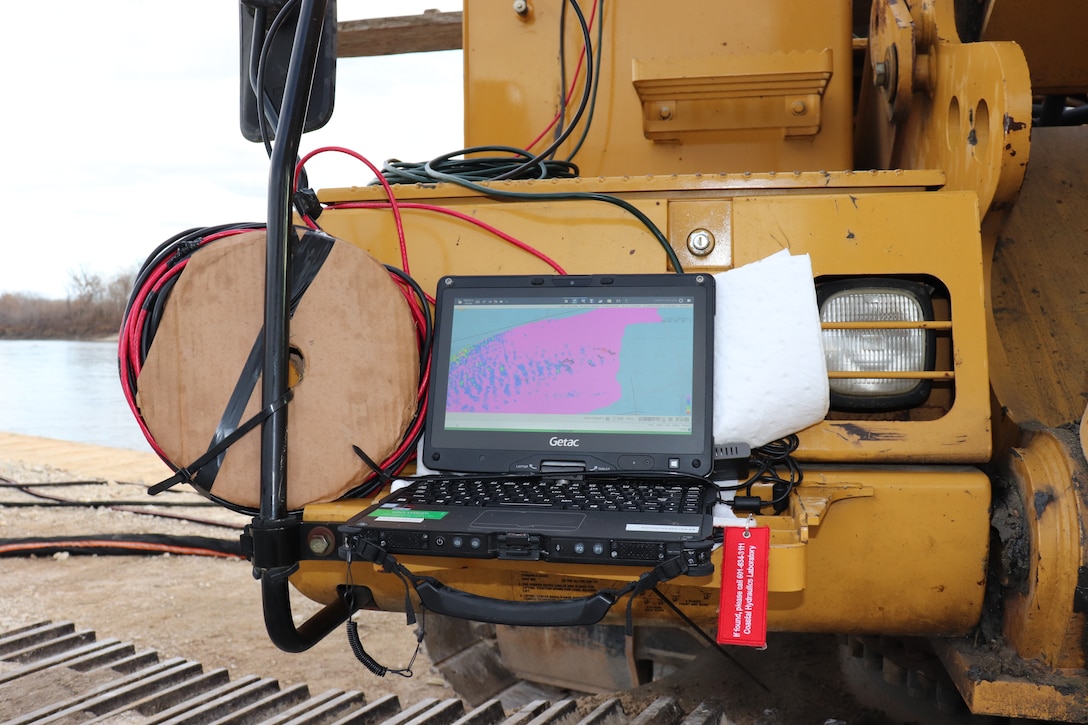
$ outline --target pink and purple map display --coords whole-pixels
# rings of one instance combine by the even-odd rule
[[[690,306],[607,306],[588,309],[551,306],[461,309],[455,317],[451,348],[446,413],[467,413],[557,416],[615,416],[616,424],[633,425],[640,418],[691,419],[692,344],[690,338],[692,312]]]

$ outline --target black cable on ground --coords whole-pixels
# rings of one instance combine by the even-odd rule
[[[67,487],[97,485],[105,485],[109,483],[106,479],[73,480],[65,481],[56,481],[25,483],[15,481],[4,476],[0,476],[0,488],[21,488],[25,486],[42,487]]]
[[[104,481],[34,483],[19,483],[0,475],[0,488],[10,488],[37,499],[40,501],[10,501],[0,502],[0,508],[28,508],[33,507],[48,508],[105,508],[114,511],[181,521],[202,525],[241,531],[243,524],[235,524],[196,517],[150,510],[156,508],[167,508],[212,507],[217,505],[208,501],[193,502],[163,501],[151,503],[145,501],[103,500],[79,501],[45,494],[31,489],[35,487],[48,486],[101,485]]]
[[[39,496],[43,501],[8,501],[0,502],[0,508],[28,508],[32,507],[43,508],[84,508],[93,509],[104,508],[122,510],[117,507],[125,507],[129,506],[145,508],[166,507],[187,508],[195,505],[179,502],[157,503],[148,503],[142,500],[92,501],[71,501]],[[203,521],[163,514],[167,516],[203,523]],[[209,507],[220,508],[211,502],[202,505]],[[161,515],[153,511],[146,510],[147,515]]]
[[[195,536],[178,536],[155,534],[100,534],[72,537],[32,537],[16,539],[0,539],[0,557],[50,555],[61,553],[76,555],[192,555],[218,558],[245,559],[239,540],[226,540]]]
[[[42,500],[40,501],[6,501],[0,502],[0,508],[7,507],[19,508],[32,507],[65,508],[77,507],[92,508],[113,508],[127,506],[134,506],[146,509],[157,508],[196,508],[200,507],[219,508],[216,504],[209,502],[196,503],[176,502],[148,502],[144,500],[130,500],[74,501],[45,496],[26,491],[21,486],[16,489]]]

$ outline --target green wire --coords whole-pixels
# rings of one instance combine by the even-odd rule
[[[633,205],[623,199],[605,194],[590,192],[518,192],[484,186],[453,175],[437,171],[428,162],[424,168],[426,172],[431,178],[456,184],[485,195],[500,198],[536,201],[541,200],[589,200],[607,203],[620,207],[635,217],[651,232],[663,249],[678,275],[683,273],[683,268],[667,238],[652,220]]]
[[[608,203],[627,211],[648,229],[661,246],[677,274],[684,274],[681,262],[664,234],[650,218],[629,202],[607,194],[588,192],[519,192],[483,186],[476,181],[501,180],[520,175],[535,165],[542,170],[539,178],[577,176],[578,172],[572,161],[586,139],[594,114],[600,77],[601,49],[603,42],[604,0],[594,0],[600,3],[597,21],[597,42],[593,55],[586,54],[587,80],[577,112],[570,125],[544,152],[535,156],[524,150],[498,146],[476,147],[444,155],[423,164],[388,161],[382,171],[383,176],[394,183],[425,183],[436,180],[456,184],[490,197],[531,201],[548,200],[587,200]],[[588,111],[580,138],[565,162],[545,161],[570,134],[588,107]],[[458,164],[451,158],[457,155],[482,151],[501,151],[513,154],[514,159],[471,159]],[[584,16],[576,1],[569,0],[581,27],[586,49],[592,49]],[[459,171],[455,173],[440,171],[438,167]],[[504,164],[519,164],[512,170]]]
[[[586,120],[579,138],[573,149],[567,158],[567,162],[572,162],[587,138],[593,120],[599,87],[601,68],[601,50],[603,43],[604,9],[604,0],[599,0],[599,7],[597,15],[597,41],[595,49],[594,75],[587,78],[587,82],[592,83],[592,93],[589,107],[586,114]]]

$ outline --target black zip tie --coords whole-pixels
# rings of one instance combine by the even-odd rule
[[[204,236],[194,238],[182,241],[176,246],[174,254],[168,262],[168,267],[173,267],[181,261],[187,258],[203,244]]]
[[[285,406],[293,398],[293,391],[289,388],[282,397],[255,415],[209,450],[190,465],[178,469],[173,476],[148,488],[148,495],[156,495],[165,491],[182,482],[193,485],[199,489],[210,493],[210,489],[204,489],[195,482],[194,477],[198,471],[243,436],[278,410]]]
[[[358,446],[353,444],[352,448],[355,453],[374,473],[382,486],[390,482],[391,478],[387,472],[383,469]]]

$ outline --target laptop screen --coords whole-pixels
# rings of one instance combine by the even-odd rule
[[[643,470],[706,473],[712,464],[710,412],[714,289],[712,276],[663,274],[565,277],[517,276],[442,278],[438,289],[429,404],[423,463],[433,469],[467,472],[514,472]]]

